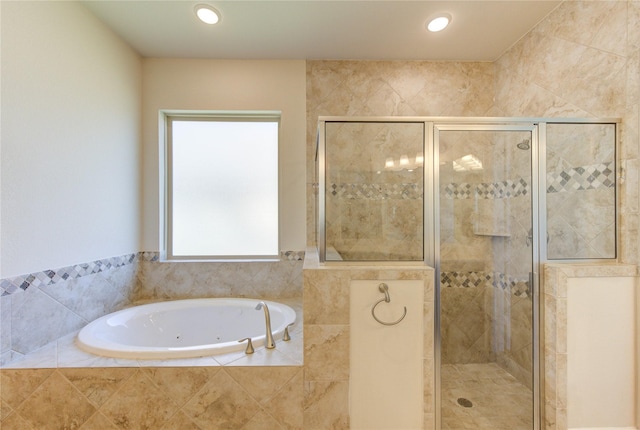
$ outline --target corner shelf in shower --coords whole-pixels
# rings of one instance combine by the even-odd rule
[[[481,230],[474,227],[473,231],[474,235],[479,236],[503,237],[511,237],[511,234],[507,232],[485,230]]]

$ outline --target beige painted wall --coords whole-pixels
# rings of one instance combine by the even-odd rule
[[[142,249],[155,251],[160,249],[159,151],[158,118],[159,110],[282,110],[281,124],[280,173],[280,204],[281,250],[302,251],[305,247],[305,190],[304,186],[305,170],[305,61],[255,61],[176,59],[144,59],[143,64],[142,136],[143,140],[143,214]]]
[[[1,242],[2,278],[136,252],[139,238],[139,164],[140,92],[141,63],[139,56],[82,6],[74,2],[1,2],[2,74],[2,147],[2,209]]]

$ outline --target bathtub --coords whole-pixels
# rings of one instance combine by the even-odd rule
[[[255,348],[264,345],[266,337],[265,318],[264,311],[255,309],[260,300],[239,298],[208,298],[170,301],[141,305],[129,308],[106,315],[91,322],[80,331],[76,339],[77,346],[84,351],[107,357],[142,359],[162,359],[198,357],[245,350],[247,341],[239,344],[238,340],[250,337]],[[281,339],[287,325],[294,323],[296,318],[295,312],[291,307],[277,302],[265,301],[270,311],[271,325],[274,339]]]

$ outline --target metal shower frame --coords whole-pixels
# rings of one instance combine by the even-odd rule
[[[377,264],[426,265],[435,268],[434,360],[435,372],[434,388],[436,429],[441,429],[441,343],[440,310],[440,276],[439,185],[439,131],[531,131],[532,218],[533,240],[532,246],[533,362],[533,430],[540,430],[544,421],[544,395],[543,386],[544,364],[541,359],[542,334],[540,328],[543,315],[540,303],[541,282],[540,269],[547,260],[547,242],[540,240],[540,232],[547,231],[546,212],[546,193],[540,191],[546,189],[546,124],[615,124],[615,158],[617,171],[620,119],[603,118],[471,117],[405,117],[387,116],[365,117],[321,116],[318,120],[316,151],[316,163],[318,184],[317,217],[316,221],[318,251],[321,264],[364,264],[373,265]],[[387,123],[422,123],[424,127],[424,172],[423,176],[424,202],[424,261],[344,262],[326,261],[326,221],[325,217],[326,203],[326,144],[325,124],[334,122]],[[619,226],[618,201],[618,190],[615,186],[616,216],[616,225]],[[616,258],[619,254],[618,228],[616,226]],[[602,261],[594,259],[580,259],[581,262]],[[432,174],[427,174],[427,167]]]

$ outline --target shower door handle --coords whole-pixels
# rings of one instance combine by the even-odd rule
[[[531,245],[533,241],[533,228],[531,228],[528,230],[528,234],[526,238],[526,245],[527,247],[531,246]],[[550,237],[548,232],[547,230],[546,236],[546,240],[547,246],[549,243]]]
[[[539,289],[536,284],[535,281],[537,273],[533,272],[529,272],[529,287],[532,296],[537,298],[539,295]]]

